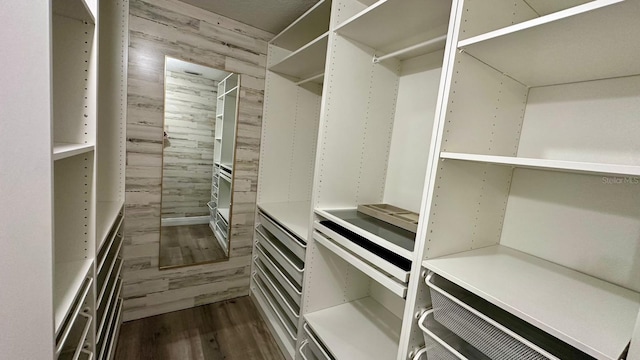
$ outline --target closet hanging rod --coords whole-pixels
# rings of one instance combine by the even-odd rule
[[[390,58],[392,58],[409,52],[433,45],[442,46],[445,44],[447,37],[446,35],[442,35],[442,36],[419,43],[393,52],[382,56],[376,56],[374,55],[373,59],[373,63],[378,63]]]
[[[312,81],[320,78],[324,76],[324,72],[319,74],[318,74],[301,80],[295,83],[295,85],[299,85],[298,86]]]

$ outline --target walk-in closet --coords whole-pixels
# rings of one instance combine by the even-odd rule
[[[54,0],[0,3],[0,44],[4,50],[0,70],[0,275],[0,359],[85,360],[171,359],[358,360],[575,360],[640,360],[640,43],[640,0],[246,0]]]

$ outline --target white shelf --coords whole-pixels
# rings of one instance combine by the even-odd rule
[[[451,1],[433,0],[380,0],[349,19],[336,28],[336,32],[344,36],[357,41],[374,49],[386,52],[390,52],[429,40],[446,34],[448,29],[449,14],[451,9]],[[415,56],[435,51],[444,48],[444,44],[438,43],[431,47],[424,47],[409,56]]]
[[[557,160],[501,156],[483,155],[462,153],[442,152],[440,156],[441,159],[447,159],[480,162],[526,168],[538,169],[554,171],[594,174],[633,176],[640,176],[640,166],[620,165]]]
[[[340,226],[363,237],[368,240],[406,259],[411,260],[413,259],[413,252],[402,247],[382,237],[376,235],[342,219],[329,213],[332,210],[314,209],[316,214],[331,221]]]
[[[55,142],[53,150],[53,160],[58,160],[70,157],[84,153],[94,151],[95,146],[92,144],[77,144],[71,143]]]
[[[75,298],[80,290],[83,283],[92,265],[92,259],[82,259],[84,260],[54,264],[54,308],[55,313],[54,317],[56,334],[59,331],[63,321],[70,311]]]
[[[282,31],[271,40],[270,44],[289,50],[294,50],[299,48],[307,43],[311,40],[308,36],[316,36],[326,32],[329,28],[331,5],[331,0],[320,1]]]
[[[100,249],[106,238],[115,220],[123,205],[123,202],[119,201],[96,201],[96,240],[98,244],[97,249]]]
[[[229,208],[217,208],[217,210],[218,212],[227,223],[228,225],[229,221],[229,215],[230,211]]]
[[[599,359],[617,359],[631,338],[640,305],[640,294],[629,290],[504,246],[497,245],[424,261],[424,266],[460,286],[584,352]]]
[[[220,166],[225,169],[226,169],[230,172],[234,171],[233,170],[233,164],[225,163],[221,163]]]
[[[640,42],[634,40],[640,32],[640,22],[637,15],[640,11],[640,4],[636,1],[608,0],[598,0],[474,37],[459,42],[458,47],[479,60],[529,86],[538,86],[626,76],[640,73],[640,63],[632,60],[637,58],[640,53]]]
[[[395,359],[397,356],[401,326],[401,320],[370,297],[361,299],[305,315],[305,319],[323,343],[336,359],[366,359],[373,360],[377,359],[384,360]]]
[[[264,203],[258,204],[258,208],[275,220],[286,229],[298,237],[306,242],[308,241],[308,235],[311,212],[311,203],[307,201],[302,202],[292,202],[270,203]]]
[[[269,68],[271,71],[301,79],[312,76],[324,71],[327,51],[328,39],[328,33],[325,33],[298,50],[292,53],[276,64]]]

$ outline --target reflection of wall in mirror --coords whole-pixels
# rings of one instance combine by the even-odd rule
[[[207,203],[210,199],[213,156],[217,87],[217,81],[183,73],[167,71],[166,75],[165,122],[164,130],[166,134],[163,158],[162,218],[177,218],[209,215]]]

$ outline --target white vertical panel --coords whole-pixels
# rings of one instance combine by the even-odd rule
[[[457,53],[455,61],[455,67],[447,107],[445,130],[442,136],[442,151],[477,153],[484,154],[514,156],[517,150],[527,97],[528,88],[464,53]]]
[[[320,96],[313,92],[295,85],[292,81],[272,72],[267,72],[267,86],[265,99],[260,164],[258,203],[297,201],[310,201],[311,194],[320,108]]]
[[[93,144],[95,140],[95,91],[96,45],[94,40],[95,29],[93,24],[53,14],[53,32],[52,36],[53,46],[53,79],[54,141],[58,142],[79,143],[88,143]]]
[[[96,148],[96,193],[97,201],[124,201],[125,132],[127,99],[126,97],[127,87],[128,11],[128,1],[124,0],[100,1],[100,6],[98,26],[99,33],[98,90]]]
[[[376,281],[369,281],[369,296],[376,300],[380,304],[392,313],[398,318],[402,318],[404,310],[405,304],[405,300],[394,293]]]
[[[633,290],[640,291],[640,225],[640,179],[632,178],[627,184],[621,177],[619,183],[613,178],[523,169],[515,169],[501,240],[501,244]]]
[[[440,162],[437,172],[434,192],[430,209],[426,249],[426,256],[430,258],[442,256],[496,244],[499,242],[504,212],[506,208],[511,176],[512,168],[493,165],[446,160]]]
[[[518,156],[525,157],[632,165],[640,165],[640,122],[637,117],[640,112],[640,76],[627,77],[535,88],[530,89],[518,152]]]
[[[317,174],[316,206],[328,208],[335,207],[352,207],[360,203],[374,203],[382,201],[397,92],[399,63],[395,62],[376,64],[372,62],[374,50],[335,34],[330,41],[329,57],[331,62],[325,80],[326,93],[323,116],[320,127]]]
[[[302,311],[304,314],[327,308],[367,296],[369,292],[369,278],[361,272],[351,266],[344,260],[315,241],[308,245],[307,252],[312,255],[306,257]]]
[[[36,1],[12,2],[0,2],[0,21],[4,29],[0,33],[0,46],[3,50],[0,71],[0,147],[2,154],[0,158],[0,213],[0,305],[0,353],[3,359],[51,359],[53,355],[53,288],[52,261],[53,257],[52,240],[52,130],[50,125],[51,111],[50,27],[51,23],[50,2]]]
[[[384,198],[384,202],[419,213],[426,174],[426,169],[430,152],[430,141],[432,133],[440,80],[442,70],[443,50],[431,54],[425,55],[402,62],[397,103],[387,171]]]
[[[94,156],[93,151],[79,155],[56,161],[54,165],[54,188],[55,254],[55,263],[94,258],[93,247],[94,234],[91,232],[93,215],[92,200],[93,190],[93,172]]]
[[[460,23],[460,34],[459,39],[462,40],[494,30],[538,17],[538,14],[528,6],[526,1],[522,0],[464,0],[464,8],[463,17]]]

